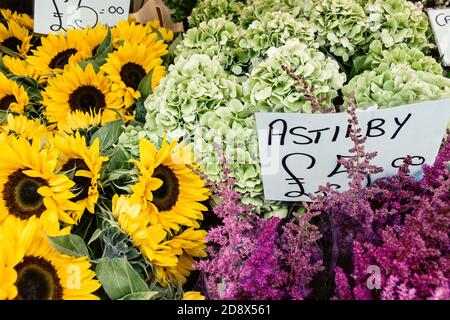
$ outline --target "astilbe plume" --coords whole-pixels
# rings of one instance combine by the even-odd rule
[[[317,227],[310,222],[315,216],[309,211],[304,215],[295,214],[291,220],[282,220],[276,217],[266,220],[255,215],[252,211],[252,207],[244,205],[240,202],[242,195],[233,189],[235,182],[230,176],[231,171],[227,165],[227,161],[221,154],[223,165],[223,182],[215,184],[211,181],[213,192],[221,198],[220,203],[214,207],[213,211],[221,219],[223,224],[210,230],[207,239],[209,243],[209,257],[195,265],[206,276],[208,299],[238,299],[259,300],[306,299],[312,293],[309,284],[322,269],[321,253],[316,241],[321,237]]]
[[[208,259],[201,261],[196,264],[196,268],[206,274],[207,278],[206,283],[208,298],[213,299],[236,299],[237,297],[239,278],[240,274],[237,271],[241,269],[243,263],[248,257],[256,245],[256,240],[253,234],[257,234],[253,220],[257,218],[251,213],[252,207],[241,203],[242,195],[234,190],[235,180],[230,177],[231,169],[227,166],[227,161],[221,154],[220,150],[217,151],[221,156],[223,168],[222,182],[218,183],[208,180],[204,175],[203,177],[211,187],[212,192],[220,198],[221,202],[214,207],[213,211],[216,216],[222,220],[222,225],[215,227],[208,231],[207,241],[210,245],[208,248]]]
[[[307,209],[306,213],[302,214],[293,214],[293,218],[283,226],[283,233],[280,238],[278,255],[281,263],[287,270],[288,274],[285,298],[290,299],[301,300],[309,298],[312,293],[311,283],[323,270],[322,252],[318,246],[318,242],[322,236],[317,226],[311,222],[317,214]]]
[[[325,240],[325,246],[330,248],[326,267],[335,283],[334,299],[356,299],[360,300],[377,299],[434,299],[448,296],[448,285],[450,273],[450,263],[448,230],[450,226],[450,185],[448,177],[448,163],[450,159],[449,142],[445,143],[433,167],[424,166],[424,178],[418,182],[409,174],[410,157],[406,158],[404,164],[395,176],[378,180],[372,186],[364,187],[363,183],[366,178],[380,170],[369,163],[376,154],[366,152],[364,148],[365,138],[358,138],[357,119],[351,104],[349,110],[353,127],[351,138],[355,144],[352,150],[353,157],[340,162],[347,170],[351,181],[349,190],[340,194],[327,186],[321,189],[324,193],[311,206],[312,211],[321,214],[321,225]],[[369,270],[374,266],[380,269],[380,288],[370,289],[367,282],[370,275]]]
[[[241,299],[247,297],[256,300],[278,300],[283,298],[283,289],[282,285],[286,283],[288,275],[285,271],[280,269],[278,258],[276,254],[277,249],[276,245],[277,235],[277,229],[281,220],[275,217],[266,222],[261,234],[258,239],[256,249],[245,263],[241,271],[241,281],[242,291],[240,295]]]

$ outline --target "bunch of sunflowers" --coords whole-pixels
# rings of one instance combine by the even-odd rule
[[[141,139],[139,156],[132,156],[116,144],[125,126],[139,118],[143,103],[164,76],[170,57],[168,48],[174,33],[161,27],[157,20],[144,25],[131,21],[121,21],[114,29],[104,26],[83,30],[72,30],[64,34],[41,36],[32,33],[33,21],[28,15],[1,10],[0,15],[0,288],[0,299],[202,299],[199,293],[187,290],[185,285],[192,270],[195,258],[206,256],[205,232],[199,225],[207,208],[203,203],[210,197],[189,146],[166,141],[158,151],[148,140]]]

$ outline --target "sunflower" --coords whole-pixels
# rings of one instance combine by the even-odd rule
[[[133,21],[122,20],[111,30],[113,38],[113,43],[116,48],[120,47],[122,43],[141,44],[159,51],[161,56],[167,54],[161,47],[164,43],[158,39],[158,34],[151,29],[153,28],[149,25],[145,25],[139,24]]]
[[[4,74],[0,72],[0,110],[7,111],[11,111],[17,113],[23,113],[25,108],[29,103],[29,98],[27,93],[24,88],[14,81],[7,78]]]
[[[160,41],[152,47],[139,44],[126,43],[115,52],[109,54],[106,62],[101,68],[104,72],[108,74],[113,82],[112,89],[117,96],[124,99],[125,108],[132,106],[141,95],[138,89],[141,82],[154,68],[162,65],[161,52],[167,53],[167,45]],[[153,74],[152,84],[158,83],[161,78],[161,69]]]
[[[73,192],[76,196],[71,200],[77,203],[81,207],[80,211],[73,213],[76,215],[73,220],[78,221],[86,208],[90,213],[94,213],[95,205],[99,197],[99,193],[97,187],[103,162],[107,161],[108,158],[100,156],[100,140],[97,138],[89,148],[86,144],[86,138],[77,132],[74,136],[68,135],[64,135],[56,136],[51,139],[52,143],[60,155],[59,162],[61,172],[69,176],[75,184]]]
[[[42,82],[42,79],[38,72],[35,69],[31,68],[28,62],[19,58],[7,56],[3,56],[3,62],[6,68],[13,74],[19,77],[28,77],[33,79],[39,82]]]
[[[93,127],[100,126],[102,122],[102,114],[100,113],[95,114],[91,111],[89,113],[77,110],[67,114],[66,118],[64,122],[58,124],[58,127],[62,132],[70,134],[76,132],[81,132]]]
[[[21,137],[17,138],[12,137],[5,141],[0,141],[0,175],[0,223],[7,217],[12,216],[20,220],[26,220],[34,216],[44,220],[60,220],[69,224],[75,224],[74,220],[66,212],[79,210],[79,206],[71,201],[74,195],[70,190],[75,185],[66,176],[54,173],[57,162],[58,155],[55,150],[42,148],[42,141],[36,138],[31,142]]]
[[[92,293],[100,288],[100,283],[95,278],[95,273],[90,269],[91,265],[87,257],[72,257],[58,253],[52,246],[46,235],[58,236],[67,234],[69,230],[59,230],[58,223],[44,224],[35,218],[31,218],[26,224],[13,219],[7,219],[0,228],[0,299],[17,300],[98,300],[99,298]]]
[[[101,114],[101,118],[102,124],[118,119],[120,115],[112,109],[116,109],[120,113],[119,107],[121,102],[114,93],[111,92],[111,83],[108,77],[101,74],[97,74],[90,63],[84,71],[79,65],[69,66],[65,72],[48,81],[48,85],[46,89],[43,93],[43,104],[45,107],[44,113],[49,121],[56,123],[61,128],[66,128],[69,124],[68,115],[77,111],[80,111],[89,116],[94,115]],[[71,120],[75,120],[72,115]]]
[[[68,65],[77,63],[93,55],[87,42],[80,33],[73,30],[68,30],[67,36],[60,34],[56,35],[52,34],[42,38],[42,45],[35,50],[33,50],[33,55],[28,57],[27,60],[32,68],[33,68],[41,75],[47,77],[55,73],[61,73],[66,67]]]
[[[20,14],[12,11],[8,9],[0,9],[0,14],[8,21],[12,20],[16,22],[23,27],[25,27],[29,29],[33,29],[34,25],[34,21],[33,20],[29,15],[25,14]]]
[[[92,56],[94,56],[98,53],[98,49],[105,39],[108,33],[108,27],[100,24],[93,28],[91,27],[84,29],[77,29],[73,30],[73,32],[78,33],[80,37],[85,39],[89,46],[89,50],[92,54]]]
[[[200,258],[208,256],[205,251],[206,247],[206,236],[207,232],[203,230],[195,230],[191,228],[163,243],[165,245],[171,248],[173,253],[178,257],[178,264],[174,267],[168,267],[156,266],[155,268],[156,278],[162,286],[167,286],[168,284],[183,285],[185,284],[193,268],[194,262],[193,258]]]
[[[1,45],[9,49],[22,55],[26,55],[29,51],[31,47],[31,42],[32,36],[29,32],[29,30],[21,26],[13,20],[12,20],[7,23],[7,27],[3,24],[0,23],[0,45]]]
[[[199,224],[197,220],[202,220],[203,216],[202,211],[208,210],[201,202],[207,200],[209,196],[209,192],[201,178],[193,171],[194,165],[194,159],[189,147],[182,147],[175,149],[178,143],[174,141],[169,145],[164,138],[161,149],[157,152],[153,145],[147,141],[141,138],[140,143],[140,161],[133,161],[139,170],[139,181],[131,187],[133,193],[132,198],[142,204],[144,209],[149,211],[152,224],[162,224],[166,230],[172,229],[177,231],[183,226],[198,228]]]
[[[154,20],[147,22],[147,26],[149,26],[152,30],[154,32],[158,32],[161,37],[164,41],[168,43],[172,42],[174,38],[174,34],[172,30],[165,28],[161,27],[160,22],[157,18],[156,20]]]
[[[114,195],[113,200],[112,213],[117,220],[121,228],[131,239],[133,243],[143,254],[150,262],[156,266],[165,267],[175,267],[178,260],[170,247],[162,244],[168,235],[161,225],[149,225],[149,215],[141,209],[141,205],[137,203],[133,203],[130,199],[124,196],[120,196]]]
[[[192,291],[188,291],[190,292],[185,292],[184,291],[182,300],[205,300],[205,298],[200,292]]]
[[[6,133],[7,135],[15,137],[21,137],[30,141],[34,139],[44,139],[49,133],[46,126],[41,123],[39,119],[29,119],[23,115],[14,116],[13,114],[8,114],[7,119],[7,123],[1,127],[1,131]]]

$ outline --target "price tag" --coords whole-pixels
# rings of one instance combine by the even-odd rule
[[[35,0],[34,17],[35,24],[34,29],[35,33],[42,34],[64,32],[70,29],[83,29],[89,27],[94,27],[100,24],[105,24],[109,26],[114,26],[121,20],[128,19],[130,4],[130,0]]]
[[[442,9],[428,9],[428,14],[430,23],[437,43],[438,48],[440,53],[443,58],[442,65],[449,67],[450,65],[450,8],[446,8]]]
[[[349,136],[348,113],[330,114],[268,113],[256,113],[261,165],[266,200],[295,201],[311,201],[309,194],[319,194],[319,187],[328,184],[340,191],[348,190],[348,180],[346,171],[340,164],[339,159],[351,156],[348,150],[354,146]],[[367,152],[378,152],[377,157],[373,160],[373,164],[383,168],[383,173],[367,178],[367,185],[379,178],[394,175],[407,156],[412,156],[411,174],[420,178],[423,164],[433,164],[437,156],[450,116],[450,100],[437,100],[394,108],[362,111],[357,113],[362,134],[368,138],[365,145]]]

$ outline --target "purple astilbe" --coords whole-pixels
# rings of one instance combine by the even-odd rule
[[[317,243],[322,237],[318,227],[311,223],[316,214],[308,210],[303,214],[293,214],[293,218],[283,226],[283,233],[280,238],[278,256],[282,265],[284,265],[288,273],[286,298],[301,300],[308,298],[313,290],[310,286],[311,282],[317,274],[323,271],[322,253]]]
[[[254,221],[256,218],[252,212],[252,207],[247,205],[243,205],[241,201],[242,195],[234,190],[235,180],[230,175],[231,171],[225,158],[221,156],[223,167],[222,182],[218,183],[207,181],[213,191],[222,201],[212,209],[214,214],[221,219],[223,224],[208,231],[207,240],[209,244],[207,251],[209,256],[207,260],[200,261],[196,264],[196,268],[206,274],[207,281],[206,285],[207,289],[208,298],[213,299],[236,299],[238,289],[235,284],[239,282],[239,278],[240,274],[236,271],[240,269],[245,261],[253,251],[256,244],[256,240],[253,235],[259,231],[255,229]]]
[[[361,136],[353,104],[350,100],[349,114],[352,127],[351,136],[354,146],[350,151],[354,156],[340,162],[347,170],[350,181],[350,190],[340,193],[326,186],[320,190],[324,193],[310,206],[313,212],[320,213],[321,221],[321,230],[324,236],[324,254],[328,253],[326,268],[330,277],[335,284],[334,295],[335,299],[425,299],[435,296],[445,296],[445,289],[450,277],[448,230],[450,226],[450,192],[448,168],[450,157],[449,141],[444,144],[434,166],[424,166],[424,179],[418,183],[409,174],[410,157],[407,157],[404,164],[395,176],[379,180],[369,187],[364,187],[364,181],[369,176],[381,171],[370,164],[376,154],[366,152],[364,148],[365,138]],[[381,289],[369,289],[367,281],[371,275],[368,270],[374,266],[379,267],[380,273]]]
[[[442,297],[446,295],[445,289],[450,277],[450,262],[448,230],[450,230],[450,180],[448,180],[448,171],[442,170],[448,163],[447,144],[442,150],[434,166],[428,168],[423,181],[418,183],[407,175],[408,171],[404,168],[395,176],[378,182],[370,188],[389,191],[384,193],[382,206],[389,207],[388,212],[397,219],[387,219],[384,215],[387,209],[383,209],[383,214],[377,215],[380,209],[374,210],[375,221],[374,228],[382,237],[378,240],[368,235],[366,241],[353,241],[351,278],[354,282],[352,293],[355,299],[424,299]],[[335,293],[338,299],[348,299],[348,281],[343,280],[342,269],[336,267],[336,288]],[[369,266],[376,266],[380,268],[381,290],[369,289],[367,283]],[[441,172],[441,177],[436,176],[436,172]],[[433,177],[426,177],[431,173]]]
[[[436,187],[440,185],[440,181],[439,180],[443,177],[447,179],[449,178],[449,167],[448,163],[450,160],[450,140],[445,141],[435,162],[433,166],[424,165],[423,167],[424,173],[424,177],[421,182],[421,188],[426,189],[432,187]]]
[[[383,190],[376,190],[365,187],[365,180],[383,170],[379,167],[372,165],[371,161],[376,157],[376,152],[366,152],[364,145],[367,138],[361,136],[361,131],[356,113],[356,107],[352,96],[347,111],[349,113],[350,137],[354,145],[349,151],[353,156],[339,161],[348,173],[350,190],[340,193],[328,185],[319,189],[323,194],[316,197],[310,207],[311,211],[321,216],[321,230],[330,248],[330,261],[327,267],[330,277],[334,278],[334,272],[339,260],[347,261],[351,260],[353,241],[364,240],[368,237],[377,238],[376,233],[373,228],[375,214],[370,201],[376,195],[383,194]],[[351,263],[342,266],[343,270],[347,272],[351,271]]]
[[[266,222],[261,234],[258,239],[258,242],[255,250],[251,256],[245,263],[241,270],[240,283],[242,292],[239,294],[240,298],[255,300],[279,300],[285,298],[285,290],[288,277],[288,273],[280,268],[280,264],[278,259],[276,242],[278,237],[277,229],[280,224],[280,219],[276,218],[272,218]]]
[[[273,218],[266,220],[255,215],[252,207],[241,204],[242,195],[234,190],[235,182],[230,176],[231,172],[227,161],[223,159],[223,175],[221,183],[214,184],[208,180],[208,184],[213,184],[212,189],[220,199],[219,204],[214,207],[213,212],[221,219],[223,224],[210,230],[207,237],[209,257],[197,263],[196,268],[206,276],[207,298],[232,300],[239,299],[255,300],[268,299],[306,299],[311,292],[310,283],[314,276],[323,269],[320,250],[316,242],[321,236],[317,227],[312,224],[311,220],[315,215],[309,211],[303,215],[295,215],[291,221],[283,221],[278,218]]]
[[[351,288],[350,287],[349,280],[346,275],[344,271],[340,267],[336,267],[335,272],[335,282],[336,290],[335,294],[336,294],[333,300],[339,299],[340,300],[354,300],[354,296]]]
[[[450,300],[450,287],[449,283],[448,283],[436,289],[432,296],[427,299],[428,300]]]
[[[293,72],[287,65],[281,65],[286,74],[294,80],[297,86],[297,91],[303,95],[311,104],[312,108],[312,113],[317,113],[319,110],[322,113],[328,113],[333,112],[334,109],[330,107],[323,107],[322,104],[327,99],[323,97],[319,99],[316,94],[313,86],[308,84],[306,80]]]

